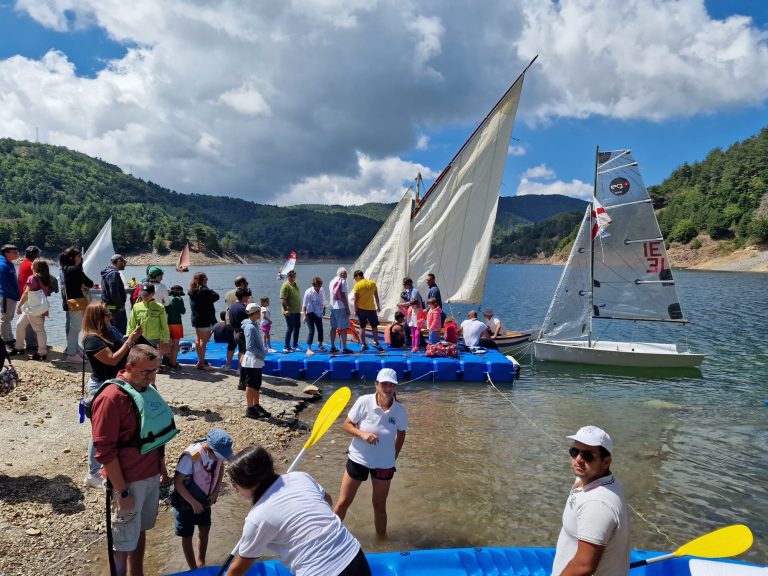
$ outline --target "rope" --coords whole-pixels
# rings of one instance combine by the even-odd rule
[[[549,440],[564,454],[568,454],[568,451],[561,447],[561,442],[550,435],[530,418],[505,394],[498,388],[492,380],[489,373],[487,375],[487,380],[491,387],[497,391],[529,424],[540,432],[543,436]],[[675,542],[657,525],[644,516],[627,501],[627,505],[634,514],[669,542],[673,547],[678,548],[680,545]]]

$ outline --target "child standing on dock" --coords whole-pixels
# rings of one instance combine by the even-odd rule
[[[429,331],[429,344],[437,344],[440,340],[440,330],[442,322],[442,311],[438,303],[436,298],[429,298],[428,302],[429,306],[429,309],[427,313],[427,327]]]
[[[177,361],[180,345],[180,341],[183,335],[182,315],[186,313],[183,297],[184,293],[182,286],[178,285],[173,285],[169,291],[169,304],[165,307],[167,315],[170,343],[167,359],[167,365],[175,370],[181,368]]]
[[[269,353],[275,352],[271,345],[271,330],[272,322],[269,309],[270,300],[268,296],[262,296],[260,299],[261,312],[260,327],[263,337],[263,341],[265,349]]]
[[[421,329],[423,328],[426,317],[424,310],[420,306],[417,298],[413,298],[410,303],[410,307],[408,315],[408,325],[410,329],[412,348],[412,352],[418,352],[419,346]]]

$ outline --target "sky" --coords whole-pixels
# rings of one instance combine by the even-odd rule
[[[595,149],[632,148],[647,185],[660,183],[678,166],[704,159],[713,148],[725,148],[768,127],[768,2],[761,0],[516,0],[177,0],[0,0],[0,136],[65,146],[120,166],[125,172],[183,193],[226,195],[269,204],[395,202],[419,171],[429,184],[531,59],[539,55],[526,77],[501,191],[504,196],[559,193],[586,199],[591,195]]]

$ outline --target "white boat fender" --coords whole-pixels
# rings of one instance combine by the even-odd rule
[[[513,365],[516,372],[520,372],[520,365],[518,361],[511,355],[506,355],[506,358],[511,361]]]

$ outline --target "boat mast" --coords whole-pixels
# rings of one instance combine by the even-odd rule
[[[599,145],[596,146],[594,179],[593,190],[593,195],[590,212],[589,232],[590,236],[590,266],[589,270],[590,288],[589,295],[590,303],[588,319],[588,345],[591,349],[592,339],[592,320],[594,312],[594,239],[592,234],[593,224],[593,216],[595,213],[595,202],[597,194],[598,175],[599,163]]]

